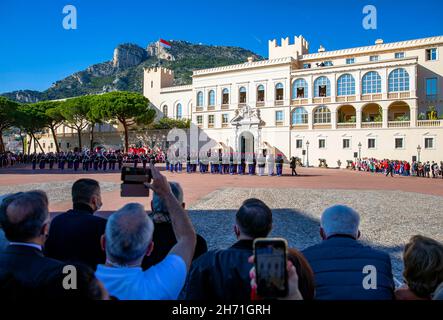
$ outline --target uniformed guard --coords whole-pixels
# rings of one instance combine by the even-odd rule
[[[98,155],[96,153],[93,158],[93,163],[94,171],[98,171],[99,167],[99,162],[100,160]]]
[[[107,169],[109,160],[106,153],[103,153],[102,158],[103,167],[103,171],[106,171]]]
[[[269,152],[266,156],[266,162],[268,170],[268,174],[269,176],[273,176],[274,174],[274,164],[275,164],[274,160],[274,156],[270,153]]]
[[[120,152],[117,157],[118,165],[118,170],[120,171],[122,170],[123,162],[123,156]]]
[[[64,171],[65,167],[66,159],[66,157],[64,153],[62,153],[59,159],[60,170]]]
[[[82,158],[82,167],[83,171],[89,171],[89,156],[86,154],[84,154]]]
[[[146,168],[148,160],[147,155],[143,154],[141,157],[143,168],[145,171],[146,169]]]
[[[266,159],[263,152],[260,152],[257,158],[258,175],[261,176],[265,175],[264,174],[266,162]]]
[[[49,169],[52,170],[54,166],[55,160],[54,154],[51,153],[49,157]]]
[[[32,158],[32,170],[36,170],[37,160],[37,156],[34,152],[34,154]]]
[[[187,154],[186,163],[186,171],[188,174],[191,173],[191,159],[189,151]]]
[[[75,172],[78,171],[79,166],[80,162],[80,160],[78,154],[76,154],[73,158],[73,167]]]
[[[284,161],[282,155],[280,154],[278,154],[276,158],[276,170],[277,176],[282,176],[283,164]]]

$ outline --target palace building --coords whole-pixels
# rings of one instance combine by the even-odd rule
[[[283,154],[285,158],[298,157],[306,164],[317,166],[320,159],[325,159],[329,166],[336,167],[338,159],[343,164],[358,157],[388,158],[410,161],[416,155],[422,161],[443,161],[443,61],[440,56],[443,49],[443,36],[389,43],[385,43],[380,39],[370,46],[328,51],[321,46],[316,53],[309,53],[309,44],[302,35],[290,42],[289,38],[269,41],[269,59],[255,62],[252,58],[241,64],[193,71],[192,85],[173,86],[173,71],[160,67],[144,69],[144,94],[157,109],[159,117],[188,118],[221,146],[235,152],[260,152],[265,149],[270,152]]]

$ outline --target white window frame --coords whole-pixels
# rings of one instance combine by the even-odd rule
[[[397,150],[404,150],[405,148],[405,137],[403,136],[394,136],[394,149]],[[402,146],[401,148],[397,148],[396,143],[396,139],[401,139],[402,141]]]
[[[426,150],[435,150],[436,148],[436,136],[434,135],[427,135],[423,136],[423,149]],[[431,148],[426,148],[426,142],[425,144],[426,139],[432,139],[433,141],[433,147]]]
[[[318,137],[317,142],[317,147],[319,150],[323,150],[327,149],[327,141],[326,137]],[[324,142],[324,147],[322,148],[320,148],[320,141],[323,140]]]
[[[352,141],[351,137],[342,137],[342,140],[341,149],[345,150],[349,150],[352,149]],[[344,146],[344,140],[348,140],[349,141],[349,145],[346,149]]]
[[[425,49],[425,61],[438,61],[439,59],[439,52],[437,47],[434,47],[430,48]],[[436,51],[436,58],[434,59],[428,59],[428,51],[432,50],[433,48]]]
[[[295,148],[298,149],[303,149],[303,139],[299,138],[296,138]],[[297,144],[299,142],[297,141],[301,141],[301,145],[299,148]]]
[[[372,136],[368,136],[370,137],[367,137],[367,142],[366,146],[368,150],[376,150],[377,148],[378,143],[377,142],[377,138]],[[371,148],[369,145],[369,140],[372,139],[374,140],[374,147]]]

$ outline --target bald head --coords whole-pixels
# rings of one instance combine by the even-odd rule
[[[3,199],[0,206],[0,223],[5,233],[6,238],[12,242],[26,242],[41,235],[43,227],[49,222],[48,201],[46,194],[42,191],[32,191],[28,192],[18,193],[10,195]]]
[[[129,203],[111,215],[107,222],[105,234],[106,244],[106,253],[108,258],[114,263],[121,265],[127,265],[136,261],[141,260],[146,253],[151,242],[154,229],[154,226],[151,220],[147,215],[142,205],[134,203]]]
[[[358,213],[350,207],[342,205],[336,205],[326,209],[323,213],[321,217],[321,228],[322,228],[326,238],[327,238],[333,235],[348,235],[358,239],[358,235],[360,218]]]

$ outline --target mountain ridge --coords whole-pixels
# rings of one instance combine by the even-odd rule
[[[145,48],[133,43],[121,43],[114,50],[113,59],[91,65],[85,69],[74,73],[53,83],[49,88],[43,91],[31,90],[18,90],[0,94],[12,100],[22,103],[31,103],[46,100],[52,100],[90,94],[97,94],[116,90],[142,92],[143,74],[143,68],[158,65],[172,69],[175,74],[175,85],[191,84],[192,71],[195,70],[223,66],[245,62],[250,55],[256,60],[263,60],[261,56],[249,50],[240,47],[197,44],[182,40],[171,40],[171,48],[165,48],[159,45],[159,42],[152,42]]]

